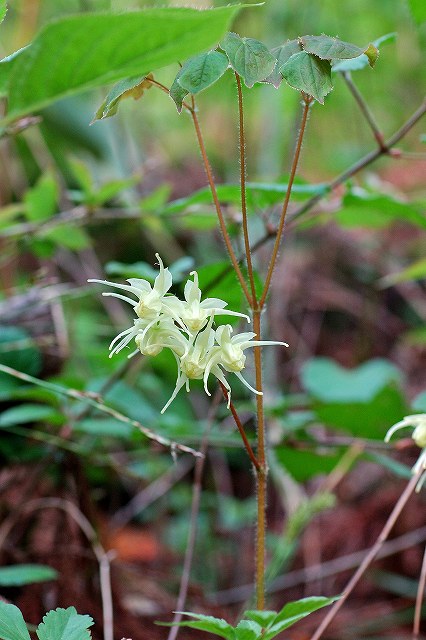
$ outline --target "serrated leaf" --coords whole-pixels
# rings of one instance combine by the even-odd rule
[[[53,420],[54,422],[61,418],[61,414],[56,411],[51,406],[38,404],[27,403],[7,409],[0,414],[0,428],[8,427],[10,426],[34,422],[47,421],[51,422]]]
[[[332,70],[334,72],[354,71],[362,69],[370,65],[369,59],[364,52],[361,56],[352,59],[333,61]],[[395,41],[397,36],[396,32],[392,32],[384,35],[372,42],[376,50],[376,59],[378,54],[378,48],[383,44],[389,44]]]
[[[285,64],[290,57],[301,50],[301,46],[297,38],[292,40],[289,40],[285,43],[271,50],[271,54],[277,59],[277,63],[272,73],[262,82],[273,84],[277,89],[282,81],[283,77],[280,71],[281,67]]]
[[[235,639],[234,628],[223,619],[216,618],[212,616],[208,616],[189,612],[176,612],[185,615],[190,616],[196,619],[181,622],[176,624],[172,623],[157,623],[163,626],[171,626],[186,627],[208,632],[219,636],[226,639]]]
[[[48,172],[41,176],[36,185],[27,191],[24,196],[25,210],[26,217],[33,222],[37,222],[42,221],[52,216],[57,211],[57,207],[59,195],[59,190],[57,182],[52,173]]]
[[[416,23],[419,25],[426,21],[426,3],[422,0],[408,0],[409,5],[411,13]]]
[[[181,72],[179,75],[178,82],[182,88],[193,94],[198,93],[215,83],[225,72],[228,67],[228,61],[225,55],[217,51],[210,51],[189,59],[182,68]]]
[[[277,612],[268,610],[264,611],[260,610],[249,610],[244,612],[243,617],[253,621],[259,624],[263,628],[267,628],[273,621],[277,617]]]
[[[270,627],[262,637],[262,640],[270,640],[280,633],[308,615],[323,607],[331,604],[336,601],[338,597],[331,598],[319,597],[310,597],[286,604],[278,614]]]
[[[20,586],[57,579],[57,571],[50,567],[44,565],[30,564],[17,565],[2,567],[0,569],[0,586],[6,587],[13,586]]]
[[[19,117],[40,109],[63,97],[127,77],[142,75],[212,47],[220,40],[232,19],[240,9],[239,5],[202,11],[180,8],[150,9],[117,13],[82,14],[63,17],[45,26],[29,46],[0,62],[1,91],[6,89],[9,96],[9,111],[2,124],[10,122]]]
[[[36,631],[39,640],[90,640],[91,636],[88,628],[94,624],[93,619],[88,615],[79,615],[74,607],[70,607],[66,609],[58,608],[47,613],[43,618]]]
[[[316,99],[319,103],[323,104],[325,96],[333,89],[331,78],[331,66],[329,60],[322,60],[316,56],[302,51],[291,56],[287,62],[282,66],[280,70],[285,80],[290,86],[311,96]]]
[[[251,620],[241,620],[235,628],[235,636],[236,640],[258,640],[262,635],[262,626],[256,622]]]
[[[276,65],[276,58],[269,51],[266,45],[257,40],[250,38],[241,37],[234,33],[228,33],[223,40],[220,45],[222,49],[227,55],[232,67],[244,80],[246,86],[251,87],[257,82],[261,81],[268,77],[272,72]]]
[[[7,11],[7,7],[6,0],[0,0],[0,23],[3,21],[6,15]]]
[[[21,612],[15,605],[6,603],[0,600],[0,640],[30,640],[30,636]]]
[[[132,98],[138,101],[143,95],[145,90],[151,88],[153,76],[151,73],[147,75],[124,79],[115,84],[97,110],[94,116],[91,124],[99,120],[111,117],[117,113],[121,101],[128,98]]]
[[[307,35],[299,38],[299,40],[303,47],[304,51],[315,55],[322,59],[330,60],[335,59],[346,59],[355,58],[365,53],[366,49],[363,49],[353,44],[342,41],[337,38],[324,35],[316,36]]]

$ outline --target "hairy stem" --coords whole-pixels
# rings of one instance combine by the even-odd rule
[[[413,492],[424,470],[420,469],[418,473],[413,475],[394,507],[378,538],[367,554],[357,570],[346,586],[341,597],[332,607],[310,640],[319,640],[324,632],[335,617],[365,572],[377,555],[388,537],[394,525]]]
[[[266,539],[266,512],[267,482],[268,468],[266,454],[266,436],[263,403],[263,395],[256,395],[257,417],[257,459],[260,467],[256,467],[257,499],[257,526],[256,549],[256,605],[258,610],[263,610],[265,606],[265,561]],[[263,393],[262,370],[262,358],[261,347],[254,347],[254,353],[256,389]],[[261,310],[257,307],[253,313],[253,329],[256,334],[256,339],[261,341]]]
[[[240,181],[241,203],[244,241],[247,265],[248,275],[251,290],[252,302],[256,304],[256,294],[252,262],[248,229],[247,207],[246,196],[246,164],[245,141],[244,116],[243,99],[242,89],[240,76],[235,72],[238,96],[239,124],[239,144],[240,166]]]
[[[250,306],[252,306],[252,297],[250,293],[231,242],[220,203],[218,197],[211,167],[208,159],[200,126],[195,108],[191,108],[190,112],[193,122],[202,158],[206,173],[216,210],[222,234],[225,244],[235,272],[245,296]]]
[[[312,101],[308,96],[303,95],[304,99],[304,105],[302,119],[291,169],[286,193],[276,234],[275,241],[270,261],[263,291],[259,303],[259,308],[263,307],[268,293],[273,273],[277,258],[282,236],[293,184],[297,169],[308,116],[309,108]]]

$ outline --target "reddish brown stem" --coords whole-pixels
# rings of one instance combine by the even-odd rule
[[[245,433],[244,428],[239,417],[234,405],[229,399],[229,393],[225,386],[219,380],[219,384],[222,390],[224,396],[227,402],[229,402],[229,406],[235,422],[244,443],[244,445],[251,461],[257,470],[259,470],[260,466],[258,461],[249,442]]]

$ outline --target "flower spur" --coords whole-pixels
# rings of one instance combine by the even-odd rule
[[[404,417],[402,420],[392,426],[388,431],[385,437],[385,442],[389,442],[392,436],[399,430],[408,427],[414,428],[411,436],[416,445],[422,450],[416,462],[412,468],[412,473],[416,475],[423,469],[423,472],[416,487],[416,491],[419,492],[426,480],[426,413],[421,414],[416,414]]]

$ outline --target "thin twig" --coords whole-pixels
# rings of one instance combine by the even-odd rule
[[[360,92],[352,80],[351,73],[346,71],[347,72],[342,72],[342,76],[359,107],[364,117],[369,125],[378,144],[381,150],[386,153],[388,149],[385,143],[383,134],[380,130],[368,105]]]
[[[191,510],[190,515],[190,522],[180,585],[173,622],[174,625],[178,625],[182,618],[182,612],[185,607],[195,546],[197,530],[197,521],[199,512],[202,489],[202,479],[209,442],[209,436],[211,428],[217,409],[220,399],[220,391],[214,397],[207,418],[207,423],[200,447],[200,450],[203,454],[204,458],[198,458],[195,465],[195,470],[192,494]],[[178,626],[172,626],[169,632],[167,640],[176,640],[179,630]]]
[[[241,199],[242,221],[244,241],[246,256],[248,276],[251,290],[252,301],[255,306],[257,300],[256,293],[253,269],[248,228],[247,206],[246,195],[246,159],[244,117],[243,96],[240,75],[235,71],[235,76],[237,85],[239,122],[239,144],[240,166],[240,185]]]
[[[401,512],[414,491],[419,480],[424,470],[422,468],[412,477],[395,505],[389,517],[378,538],[367,554],[357,570],[346,586],[340,599],[335,602],[311,638],[311,640],[319,640],[324,632],[335,617],[365,572],[380,550],[390,533]]]
[[[292,188],[298,165],[304,133],[305,133],[309,110],[312,100],[303,94],[304,104],[302,119],[293,159],[286,193],[276,234],[275,241],[262,294],[259,303],[260,310],[263,307],[268,293],[276,261],[284,227],[286,216],[291,195]]]
[[[416,598],[416,599],[413,628],[413,640],[418,640],[420,633],[420,628],[422,609],[422,605],[424,597],[426,581],[426,546],[425,548],[419,581]]]
[[[222,209],[218,197],[215,182],[209,160],[207,155],[199,121],[194,107],[190,112],[193,122],[205,170],[216,210],[223,238],[236,275],[246,298],[250,306],[252,306],[252,297],[249,291],[233,247],[231,241],[226,225]]]
[[[235,422],[244,443],[244,445],[251,461],[257,470],[260,470],[260,465],[247,438],[245,431],[237,412],[234,405],[230,399],[229,401],[229,393],[225,386],[219,380],[219,384],[221,388],[226,401],[229,402],[229,406]]]
[[[83,401],[90,405],[101,412],[111,416],[121,422],[131,425],[137,429],[149,439],[169,448],[173,451],[177,450],[200,457],[201,453],[185,445],[170,440],[156,433],[143,425],[138,421],[131,419],[119,412],[103,403],[102,399],[98,394],[90,392],[79,391],[75,389],[63,387],[34,377],[7,366],[0,364],[0,371],[19,379],[41,387],[58,394],[66,396],[75,400]]]
[[[291,225],[295,220],[299,220],[303,215],[311,209],[327,194],[335,189],[382,156],[388,154],[392,155],[393,147],[413,128],[426,112],[426,98],[418,109],[412,115],[385,143],[384,148],[379,148],[367,154],[327,184],[325,188],[325,193],[317,194],[308,200],[292,213],[291,218]],[[270,232],[257,242],[258,245],[264,244],[270,236]],[[396,152],[395,157],[399,156]]]

